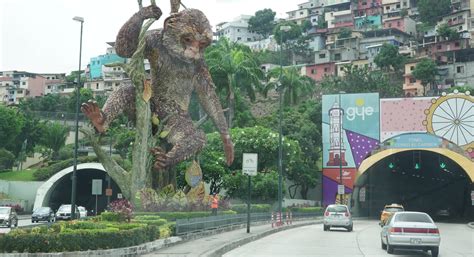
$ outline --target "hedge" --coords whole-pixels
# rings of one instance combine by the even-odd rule
[[[322,207],[290,207],[292,208],[288,208],[293,212],[304,213],[316,213],[321,212],[321,214],[324,210],[324,208]]]
[[[36,181],[44,181],[48,179],[60,171],[71,166],[73,166],[73,159],[67,159],[69,160],[65,160],[57,162],[56,162],[47,167],[44,167],[37,170],[33,173],[33,176]],[[96,156],[82,156],[77,158],[77,162],[78,164],[82,163],[97,162],[98,160]],[[118,162],[120,166],[124,163],[122,159],[117,157],[113,159]]]
[[[31,253],[40,252],[52,252],[79,251],[116,248],[127,247],[136,245],[155,240],[160,234],[161,228],[154,226],[143,226],[126,230],[119,230],[118,228],[92,229],[86,229],[72,230],[68,228],[59,233],[54,233],[50,231],[46,233],[27,233],[23,232],[9,233],[0,238],[0,252],[27,252]]]
[[[273,207],[269,204],[251,204],[250,212],[253,213],[271,212],[272,208]],[[247,204],[234,204],[232,205],[231,206],[231,210],[232,210],[238,213],[247,213]]]
[[[194,218],[211,216],[211,212],[204,212],[200,211],[202,212],[135,212],[134,215],[135,215],[135,219],[140,219],[139,216],[146,216],[155,215],[160,217],[169,221],[174,221],[177,219],[181,219]],[[227,211],[223,211],[219,212],[219,215],[223,215],[236,214],[238,213],[232,210],[225,210]]]
[[[53,176],[53,175],[66,168],[72,166],[74,161],[73,159],[71,159],[67,160],[61,161],[51,165],[51,166],[41,168],[37,170],[33,173],[33,176],[36,181],[44,181],[48,179]],[[86,156],[84,157],[78,157],[77,160],[78,165],[80,163],[95,162],[98,160],[96,156],[88,157],[90,156]]]

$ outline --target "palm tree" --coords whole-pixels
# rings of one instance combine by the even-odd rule
[[[284,68],[275,68],[269,71],[267,75],[267,80],[268,82],[263,91],[265,95],[270,89],[274,88],[278,88],[279,81],[281,81],[282,90],[283,97],[283,101],[285,105],[294,105],[298,103],[305,96],[311,96],[316,86],[315,82],[310,78],[306,76],[301,75],[297,67],[286,67]]]
[[[52,158],[53,160],[57,159],[59,150],[64,146],[68,135],[69,131],[68,127],[66,127],[56,122],[51,123],[47,123],[43,133],[41,141],[41,145],[42,145],[51,150],[52,154]]]
[[[228,110],[227,115],[227,120],[229,127],[232,127],[232,122],[235,110],[235,94],[236,90],[241,90],[245,92],[253,102],[255,99],[255,91],[261,87],[261,80],[263,77],[263,73],[253,55],[248,47],[236,43],[230,42],[225,37],[221,37],[218,42],[207,51],[206,56],[206,61],[209,67],[210,72],[216,83],[217,90],[226,93],[226,97]]]

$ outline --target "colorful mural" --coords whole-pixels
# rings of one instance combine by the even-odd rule
[[[468,93],[456,92],[451,94],[444,94],[439,97],[398,98],[394,99],[379,99],[378,94],[354,94],[324,95],[322,108],[323,152],[323,204],[327,205],[336,202],[337,186],[340,181],[340,170],[343,174],[342,179],[347,195],[352,192],[355,176],[360,165],[367,156],[380,147],[399,148],[446,148],[462,154],[474,162],[474,97]]]
[[[378,146],[380,137],[379,133],[380,129],[379,122],[379,97],[377,93],[370,94],[354,94],[324,95],[322,110],[323,114],[322,118],[323,122],[323,203],[327,205],[335,202],[337,194],[337,186],[340,182],[340,173],[342,173],[342,183],[345,187],[345,193],[348,194],[352,192],[356,172],[362,161],[370,152]]]

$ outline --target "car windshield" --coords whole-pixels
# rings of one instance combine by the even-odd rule
[[[0,214],[8,214],[10,209],[8,208],[0,208]]]
[[[388,212],[398,212],[403,211],[403,209],[399,207],[389,207],[385,208],[385,211]]]
[[[60,211],[64,211],[62,212],[66,211],[70,211],[71,209],[71,205],[63,205],[57,210]]]
[[[432,222],[428,216],[424,214],[420,213],[404,213],[396,216],[395,219],[396,222],[415,222],[428,223],[432,223]]]
[[[42,207],[44,208],[40,208],[35,211],[35,213],[39,213],[43,214],[44,213],[48,213],[50,209],[46,207]]]
[[[331,206],[329,207],[328,207],[327,211],[330,212],[346,212],[347,208],[344,206]]]

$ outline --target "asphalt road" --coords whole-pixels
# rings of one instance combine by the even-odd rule
[[[331,231],[323,231],[323,224],[302,227],[283,231],[242,246],[224,255],[224,257],[246,257],[253,256],[257,257],[270,256],[284,256],[341,257],[375,257],[390,256],[403,257],[430,256],[430,254],[419,251],[406,251],[396,250],[394,254],[390,255],[381,249],[380,240],[380,228],[375,220],[359,220],[354,222],[354,232],[347,232],[343,229],[331,229]],[[474,256],[474,230],[463,224],[437,223],[439,227],[441,236],[440,257],[470,257]]]
[[[29,218],[32,216],[27,216],[29,217],[20,217],[19,221],[18,222],[18,227],[21,227],[33,225],[33,223],[31,223],[31,219]],[[15,229],[14,228],[13,226],[11,229],[6,227],[0,227],[0,234],[7,233],[12,229]],[[41,223],[34,223],[35,225],[37,224],[41,224],[44,222],[39,222]]]

